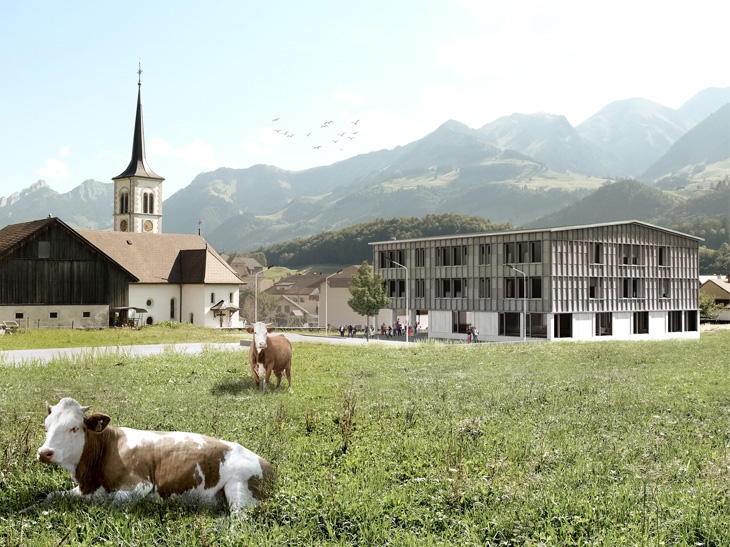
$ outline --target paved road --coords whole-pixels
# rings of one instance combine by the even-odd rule
[[[250,340],[244,339],[239,342],[225,343],[190,343],[118,346],[17,350],[0,351],[0,364],[11,364],[20,365],[37,361],[46,362],[60,358],[87,357],[91,358],[102,355],[116,354],[135,357],[158,354],[168,351],[190,354],[199,353],[205,349],[213,349],[219,351],[248,351]],[[312,336],[286,333],[286,337],[293,341],[336,344],[357,345],[368,343],[375,343],[404,344],[404,341],[381,340],[374,339],[369,342],[362,338],[353,338],[334,336]]]

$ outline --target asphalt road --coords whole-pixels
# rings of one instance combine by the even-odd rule
[[[35,362],[42,363],[61,358],[80,358],[116,354],[127,357],[136,357],[159,354],[168,351],[189,354],[199,353],[206,349],[213,349],[217,351],[234,351],[247,352],[251,340],[244,339],[239,342],[229,343],[190,343],[118,346],[63,348],[0,351],[0,364],[16,365],[29,364]],[[312,336],[287,333],[285,336],[292,342],[304,342],[355,345],[370,343],[405,344],[404,339],[400,340],[388,339],[389,340],[372,339],[368,341],[363,338],[352,338],[336,336]]]

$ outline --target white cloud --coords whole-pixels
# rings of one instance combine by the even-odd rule
[[[41,176],[46,180],[62,179],[68,175],[68,165],[59,161],[57,158],[46,159],[45,166],[38,171]]]
[[[63,157],[68,155],[70,151],[70,148],[67,146],[62,146],[59,151],[59,156]]]
[[[365,105],[367,101],[364,96],[357,93],[339,88],[334,95],[334,99],[340,102],[352,105],[359,106]]]

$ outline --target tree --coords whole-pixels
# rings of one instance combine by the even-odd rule
[[[383,277],[379,274],[373,275],[371,268],[366,260],[362,264],[358,269],[357,275],[352,278],[351,282],[350,291],[352,298],[348,300],[348,304],[352,310],[356,313],[367,317],[366,330],[366,336],[369,336],[369,331],[370,317],[377,315],[379,311],[389,305],[390,300],[386,295],[386,289]]]
[[[699,297],[699,301],[700,315],[701,317],[711,321],[715,320],[723,310],[723,306],[717,303],[714,297],[709,294],[700,292]]]
[[[255,311],[255,303],[258,302],[258,318],[265,321],[273,316],[278,306],[278,297],[265,292],[259,291],[257,296],[253,287],[248,287],[239,291],[239,300],[240,316],[248,322],[253,323],[256,316]]]

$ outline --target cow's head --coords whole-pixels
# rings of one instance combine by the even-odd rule
[[[71,398],[62,398],[57,405],[53,406],[46,403],[47,413],[45,421],[46,438],[43,446],[38,449],[37,456],[41,462],[58,464],[73,473],[81,458],[85,444],[86,431],[97,432],[102,432],[110,422],[110,418],[105,415],[96,413],[88,417],[84,414],[91,407],[81,405],[75,400]]]
[[[253,335],[252,344],[257,351],[265,350],[267,346],[267,334],[275,330],[275,326],[261,322],[257,322],[250,326],[247,327],[247,332]]]

